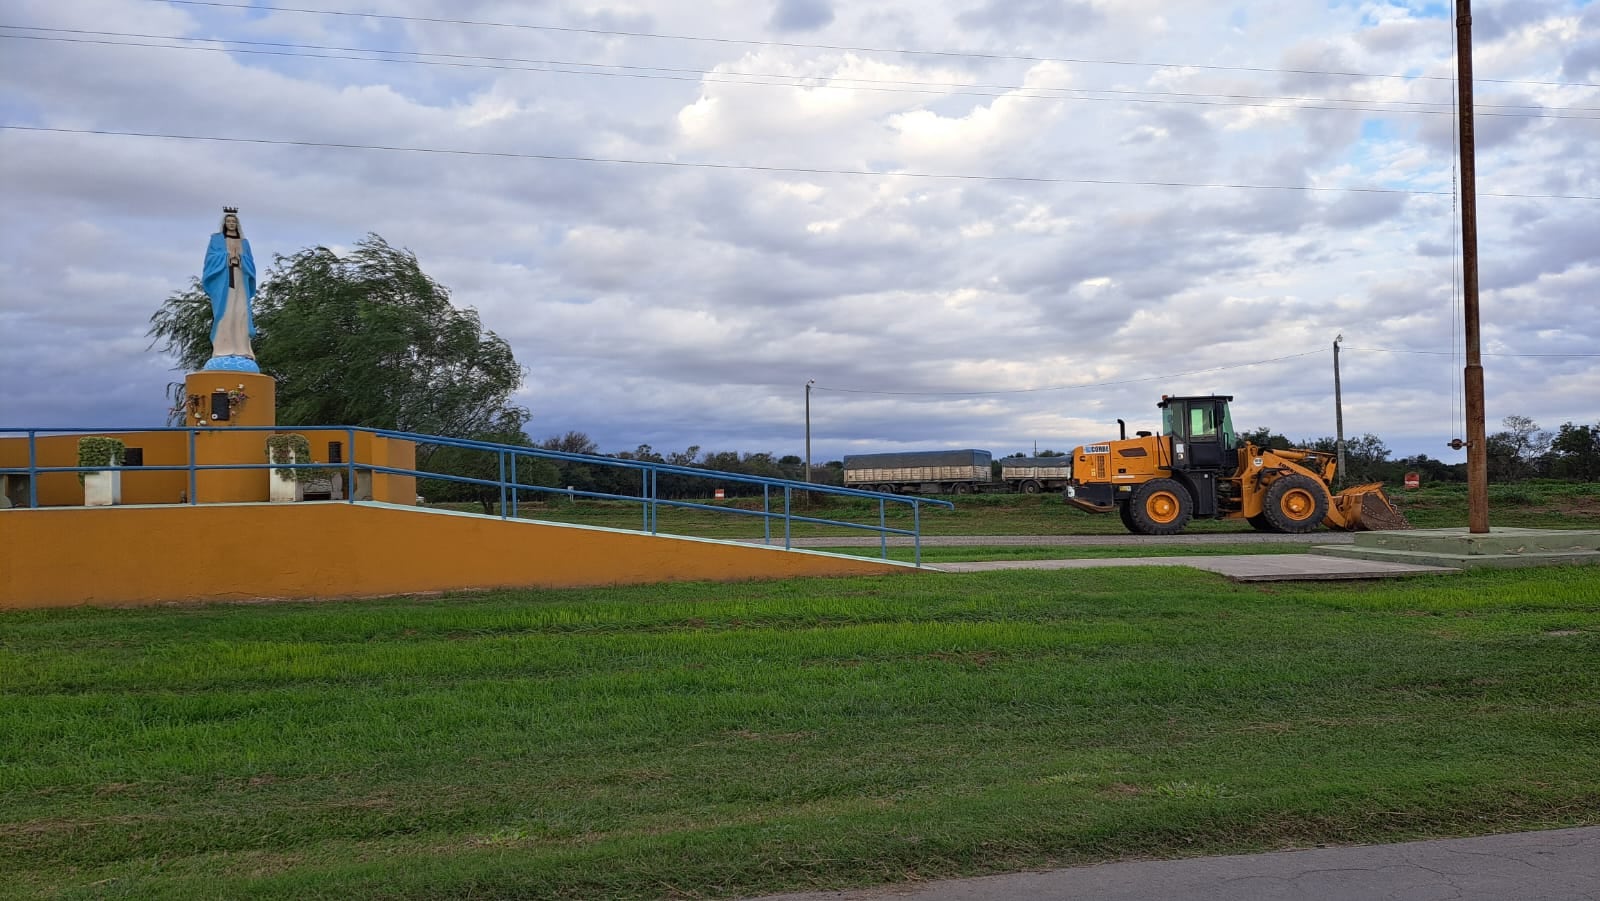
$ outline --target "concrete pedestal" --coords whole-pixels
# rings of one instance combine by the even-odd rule
[[[1355,533],[1353,545],[1316,547],[1316,553],[1350,558],[1466,568],[1580,564],[1600,564],[1600,530],[1557,530],[1514,528],[1491,528],[1488,533],[1471,533],[1465,528]]]
[[[269,427],[275,425],[275,380],[262,374],[225,371],[204,371],[188,375],[185,382],[188,401],[185,424],[207,429],[195,437],[195,457],[198,465],[249,464],[267,464],[266,441],[271,432],[258,430],[242,431],[238,427]],[[270,498],[270,471],[264,468],[251,470],[214,470],[198,472],[196,479],[196,502],[204,503],[263,502]],[[235,395],[226,405],[214,400],[218,391]]]

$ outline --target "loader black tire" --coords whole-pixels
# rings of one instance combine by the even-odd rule
[[[1302,534],[1310,532],[1321,526],[1327,515],[1329,500],[1324,486],[1310,477],[1297,473],[1290,473],[1275,480],[1268,487],[1264,496],[1262,516],[1274,531],[1291,534]]]
[[[1138,534],[1138,529],[1130,517],[1131,501],[1116,505],[1119,518],[1127,530],[1131,533]]]
[[[1181,532],[1192,516],[1193,502],[1188,489],[1173,479],[1154,479],[1137,487],[1125,505],[1126,521],[1134,533],[1149,535],[1171,535]]]
[[[1276,532],[1272,525],[1267,520],[1265,515],[1259,515],[1247,517],[1248,524],[1256,531],[1271,533]]]

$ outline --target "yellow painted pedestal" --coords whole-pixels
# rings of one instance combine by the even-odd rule
[[[243,426],[275,427],[275,380],[263,374],[223,371],[203,371],[188,375],[185,382],[188,401],[184,424],[203,429],[195,438],[195,456],[197,465],[267,464],[266,440],[274,433],[261,430],[239,430]],[[196,502],[201,503],[262,502],[268,501],[270,469],[200,471],[196,477]],[[213,401],[217,391],[231,392],[234,398],[227,404],[226,419],[222,418],[222,405]]]

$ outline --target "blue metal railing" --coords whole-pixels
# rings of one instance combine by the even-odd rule
[[[39,476],[54,473],[102,472],[106,467],[39,466],[38,442],[41,437],[165,433],[187,433],[186,463],[118,468],[122,472],[186,472],[188,488],[184,503],[197,505],[200,472],[239,470],[343,469],[346,503],[356,503],[356,471],[462,483],[498,490],[500,519],[518,519],[518,498],[524,492],[641,504],[641,532],[658,535],[660,508],[706,510],[731,516],[760,517],[765,545],[773,545],[773,524],[781,520],[783,549],[793,549],[793,526],[800,523],[866,531],[880,536],[880,556],[887,559],[889,536],[911,537],[915,565],[921,566],[920,515],[923,504],[953,509],[951,501],[875,492],[640,460],[632,460],[381,429],[344,426],[203,426],[107,429],[59,428],[0,428],[0,436],[27,436],[28,466],[0,468],[0,475],[27,475],[29,508],[38,508]],[[343,432],[346,441],[345,459],[338,463],[271,463],[197,464],[197,435],[242,432],[283,434]],[[491,479],[358,462],[356,436],[360,434],[436,447],[451,447],[496,454],[498,478]],[[522,484],[518,480],[518,459],[537,459],[637,471],[640,475],[639,495]],[[663,474],[761,488],[762,509],[753,510],[660,496],[660,478]],[[877,525],[801,515],[794,510],[795,491],[876,500]],[[887,518],[888,504],[905,504],[911,508],[912,529],[889,527]],[[773,510],[774,489],[781,489],[781,509]]]

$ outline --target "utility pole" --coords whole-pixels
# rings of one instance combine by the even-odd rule
[[[812,388],[815,383],[815,379],[809,379],[805,386],[805,476],[804,481],[808,483],[812,481],[811,433],[810,400]]]
[[[1342,408],[1342,396],[1340,372],[1340,345],[1342,341],[1342,334],[1338,334],[1333,343],[1333,353],[1336,413],[1336,487],[1343,487],[1347,482],[1345,471],[1345,447]]]
[[[1481,363],[1476,203],[1474,113],[1471,13],[1470,0],[1456,0],[1457,15],[1456,24],[1461,172],[1463,281],[1465,321],[1466,363],[1464,373],[1465,410],[1467,433],[1468,514],[1470,534],[1489,533],[1484,377]]]

